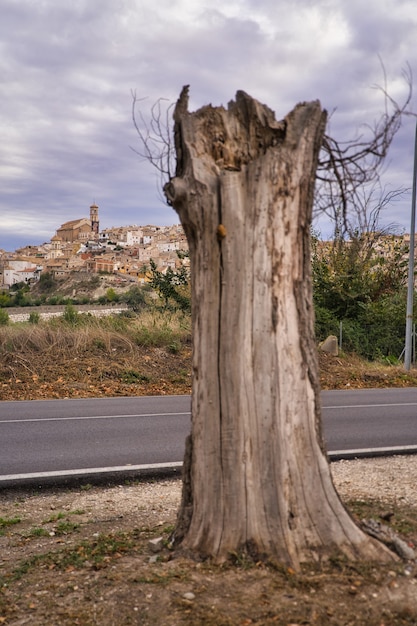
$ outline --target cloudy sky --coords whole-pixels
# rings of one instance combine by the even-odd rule
[[[184,84],[190,84],[190,110],[194,110],[205,104],[226,105],[240,88],[272,108],[280,120],[297,102],[318,98],[332,114],[330,133],[340,139],[354,136],[363,123],[372,124],[384,109],[383,97],[374,84],[384,85],[383,61],[390,94],[401,102],[408,90],[401,75],[408,62],[417,84],[417,14],[415,0],[283,0],[23,0],[0,0],[0,248],[12,250],[21,245],[47,242],[64,221],[89,216],[89,206],[94,201],[100,206],[100,228],[131,224],[177,224],[177,214],[161,200],[156,171],[130,149],[139,146],[131,118],[132,90],[141,99],[145,113],[160,96],[174,102]],[[395,139],[383,183],[392,188],[411,187],[415,120],[407,118]],[[409,231],[411,198],[410,192],[387,208],[385,220]]]

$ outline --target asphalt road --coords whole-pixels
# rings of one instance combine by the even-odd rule
[[[329,391],[322,393],[322,401],[323,431],[329,454],[334,457],[338,451],[346,455],[347,451],[357,452],[361,451],[364,455],[381,452],[386,448],[408,448],[412,451],[417,451],[417,387],[406,389],[373,389],[363,390]]]
[[[190,396],[159,397],[148,397],[6,402],[0,402],[0,484],[12,480],[24,480],[30,477],[38,478],[63,475],[82,475],[119,472],[137,472],[141,470],[164,467],[181,467],[185,438],[190,429]],[[417,388],[399,389],[332,391],[322,393],[324,435],[329,453],[334,458],[382,453],[387,448],[407,446],[410,451],[417,451]]]

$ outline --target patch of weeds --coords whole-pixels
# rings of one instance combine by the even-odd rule
[[[170,381],[175,384],[175,383],[179,384],[183,384],[187,382],[188,382],[189,376],[189,372],[184,369],[179,370],[177,373],[170,377]]]
[[[265,565],[277,574],[273,579],[273,587],[281,589],[289,588],[304,591],[310,591],[318,588],[318,584],[317,580],[314,580],[312,573],[317,571],[317,565],[313,563],[309,564],[302,564],[301,570],[297,571],[285,564],[276,560],[268,559]]]
[[[102,339],[98,338],[94,338],[92,343],[95,348],[102,350],[106,350],[106,345],[104,341]]]
[[[81,485],[81,488],[80,486],[81,491],[88,491],[92,489],[93,487],[93,485],[88,483],[84,485]]]
[[[0,536],[5,534],[5,530],[9,527],[17,524],[21,522],[21,518],[17,517],[9,518],[4,518],[0,517]]]
[[[404,507],[400,507],[394,506],[390,507],[383,503],[370,500],[366,501],[358,500],[347,501],[347,506],[356,519],[366,519],[373,518],[390,527],[398,534],[407,536],[417,534],[417,520],[415,516],[415,512]]]
[[[408,536],[409,535],[417,535],[417,520],[413,511],[409,513],[401,511],[393,515],[393,516],[390,520],[390,524],[397,534]]]
[[[360,519],[373,517],[374,518],[379,516],[379,513],[382,507],[383,506],[378,504],[380,503],[369,500],[365,501],[361,500],[350,500],[345,504],[349,510],[356,518]]]
[[[168,351],[173,354],[177,354],[180,350],[181,346],[179,342],[177,341],[172,341],[167,347]]]
[[[42,562],[44,555],[36,555],[19,563],[14,569],[11,575],[7,577],[13,581],[18,580],[26,574],[33,568],[37,566],[39,562]]]
[[[132,582],[146,584],[165,585],[173,581],[177,581],[179,580],[183,582],[189,580],[189,573],[185,570],[180,567],[177,569],[163,570],[159,572],[157,571],[153,571],[150,573],[134,577]]]
[[[28,536],[33,537],[35,537],[50,536],[49,532],[47,529],[40,527],[34,527],[29,530]]]
[[[335,575],[345,577],[348,581],[352,577],[359,578],[369,583],[379,584],[383,568],[380,564],[376,564],[375,562],[366,560],[351,561],[342,553],[336,552],[330,556],[328,563],[322,565],[321,570],[329,575]],[[388,565],[392,569],[396,567],[392,564]]]
[[[77,510],[70,511],[69,514],[70,515],[83,515],[85,514],[85,510],[79,509],[75,509]]]
[[[21,518],[17,517],[9,518],[4,518],[0,517],[0,528],[9,527],[9,526],[17,524],[21,522]]]
[[[244,551],[239,552],[233,552],[229,553],[229,558],[230,562],[234,567],[238,567],[245,570],[252,569],[255,565],[254,559]]]
[[[123,554],[133,550],[135,548],[135,544],[131,537],[125,533],[119,533],[108,535],[102,535],[91,541],[85,540],[73,548],[66,548],[61,551],[47,553],[34,556],[19,563],[15,568],[9,578],[14,581],[18,580],[30,571],[37,567],[46,567],[49,569],[67,570],[69,568],[80,569],[87,568],[101,569],[107,567],[112,560],[118,558]]]
[[[58,523],[56,527],[54,529],[55,534],[58,535],[66,535],[72,532],[73,532],[79,528],[79,524],[74,523],[69,521],[63,521],[59,523]]]
[[[49,518],[43,521],[42,520],[42,524],[52,523],[64,518],[65,518],[65,514],[61,512],[58,513],[53,515]]]
[[[100,569],[106,566],[114,558],[119,558],[122,554],[130,551],[134,548],[135,544],[131,537],[125,533],[118,533],[107,535],[100,535],[93,541],[83,541],[78,546],[73,549],[65,550],[57,564],[58,568],[65,569],[69,566],[79,567],[92,566],[96,569]]]
[[[135,370],[127,370],[123,372],[122,371],[121,378],[123,382],[133,384],[131,383],[146,382],[144,383],[150,382],[150,377]]]
[[[192,609],[192,616],[190,616],[190,608],[188,603],[184,601],[184,599],[179,596],[173,598],[172,602],[177,611],[179,610],[183,612],[184,624],[204,624],[204,626],[236,626],[236,620],[232,617],[225,615],[222,609],[218,608],[213,605],[200,605],[195,604]],[[245,624],[249,625],[253,623],[262,623],[257,620],[253,621],[249,619],[240,619],[239,624],[245,625]],[[274,617],[271,621],[266,622],[269,624],[275,623]],[[275,622],[278,624],[283,622]]]

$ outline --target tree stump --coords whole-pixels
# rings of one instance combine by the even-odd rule
[[[174,110],[174,129],[177,160],[176,176],[165,185],[165,196],[178,213],[189,243],[192,278],[193,358],[192,429],[186,448],[183,495],[176,532],[176,542],[190,552],[220,561],[242,551],[256,558],[273,558],[297,568],[302,561],[323,559],[338,551],[351,558],[388,559],[395,558],[386,548],[362,532],[349,515],[335,491],[321,433],[317,352],[315,344],[310,262],[310,227],[317,160],[327,118],[318,101],[300,104],[281,121],[277,121],[272,111],[240,90],[227,108],[206,106],[193,113],[188,113],[188,87],[184,88]]]

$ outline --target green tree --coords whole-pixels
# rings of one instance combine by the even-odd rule
[[[341,238],[329,243],[320,242],[317,236],[313,236],[312,255],[313,283],[313,295],[316,317],[316,335],[321,340],[328,334],[337,334],[339,323],[343,322],[343,344],[346,349],[353,350],[367,358],[375,358],[392,354],[399,356],[404,341],[407,265],[408,247],[400,237],[373,232],[355,236],[347,241]]]
[[[106,294],[106,298],[107,302],[118,302],[119,300],[119,296],[116,292],[112,287],[111,287],[107,289]]]
[[[146,300],[145,296],[144,289],[134,284],[123,296],[123,300],[134,312],[138,312],[143,309],[146,305]]]
[[[19,287],[15,290],[15,294],[13,300],[13,306],[28,306],[31,302],[29,292],[30,290],[28,285],[24,283],[18,283]]]
[[[53,276],[50,272],[41,273],[38,284],[38,290],[42,293],[51,293],[56,289],[57,283]]]
[[[174,270],[170,267],[164,272],[159,271],[156,264],[151,258],[150,263],[150,278],[149,285],[156,291],[163,302],[166,309],[175,308],[179,309],[184,312],[189,312],[191,308],[190,281],[189,270],[185,265],[181,265],[178,269]],[[187,253],[177,253],[180,259],[185,257]]]
[[[7,307],[12,306],[12,299],[8,293],[4,292],[3,291],[0,295],[0,308],[3,307]]]

